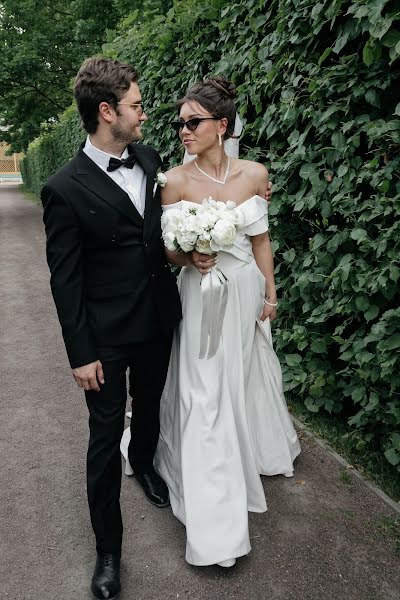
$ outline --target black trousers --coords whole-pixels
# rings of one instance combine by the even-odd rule
[[[89,415],[90,436],[87,457],[87,491],[91,520],[96,539],[96,547],[98,552],[113,553],[120,552],[122,541],[123,528],[120,505],[121,469],[120,443],[124,427],[127,394],[126,385],[126,371],[130,368],[130,389],[134,396],[134,415],[131,421],[131,442],[129,448],[129,459],[133,469],[137,472],[152,466],[159,435],[159,417],[160,399],[165,382],[170,356],[172,337],[172,335],[137,344],[121,349],[116,349],[115,359],[102,360],[105,381],[100,392],[91,391],[85,392]]]

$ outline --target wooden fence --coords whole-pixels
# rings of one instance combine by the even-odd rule
[[[8,148],[7,144],[4,142],[0,142],[0,177],[3,175],[9,175],[11,176],[20,175],[20,171],[19,162],[22,157],[23,156],[19,154],[5,155]]]

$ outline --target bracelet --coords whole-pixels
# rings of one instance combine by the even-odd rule
[[[266,305],[273,307],[277,307],[278,305],[278,303],[270,303],[265,297],[263,301]]]

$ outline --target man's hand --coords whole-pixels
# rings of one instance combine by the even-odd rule
[[[270,181],[268,181],[267,185],[267,189],[265,195],[265,199],[268,203],[268,205],[271,201],[272,191],[272,182]]]
[[[216,254],[209,255],[200,253],[194,250],[189,255],[191,263],[199,270],[199,272],[203,275],[207,274],[210,270],[216,263]]]
[[[74,378],[79,387],[83,388],[86,391],[93,390],[99,392],[100,388],[99,383],[104,384],[105,383],[102,365],[100,361],[99,360],[77,368],[72,369],[73,375]]]

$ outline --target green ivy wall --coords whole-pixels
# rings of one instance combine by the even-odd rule
[[[180,162],[183,153],[168,123],[174,116],[174,102],[191,83],[207,75],[222,73],[234,81],[238,89],[238,109],[247,126],[241,143],[242,156],[262,162],[269,168],[274,185],[274,195],[270,210],[277,279],[281,301],[275,332],[276,348],[281,360],[286,390],[304,401],[310,412],[322,410],[342,415],[351,425],[356,446],[383,453],[387,460],[400,471],[400,311],[399,307],[400,169],[400,106],[398,102],[400,39],[399,11],[396,2],[369,0],[348,1],[328,0],[312,3],[307,0],[237,1],[214,0],[206,4],[198,0],[176,0],[166,16],[155,10],[132,14],[122,23],[120,36],[103,49],[108,55],[134,63],[141,74],[141,86],[149,117],[145,131],[146,142],[157,147],[168,165]],[[75,113],[69,109],[58,127],[32,143],[23,164],[24,181],[36,194],[45,179],[74,153],[82,136]]]

